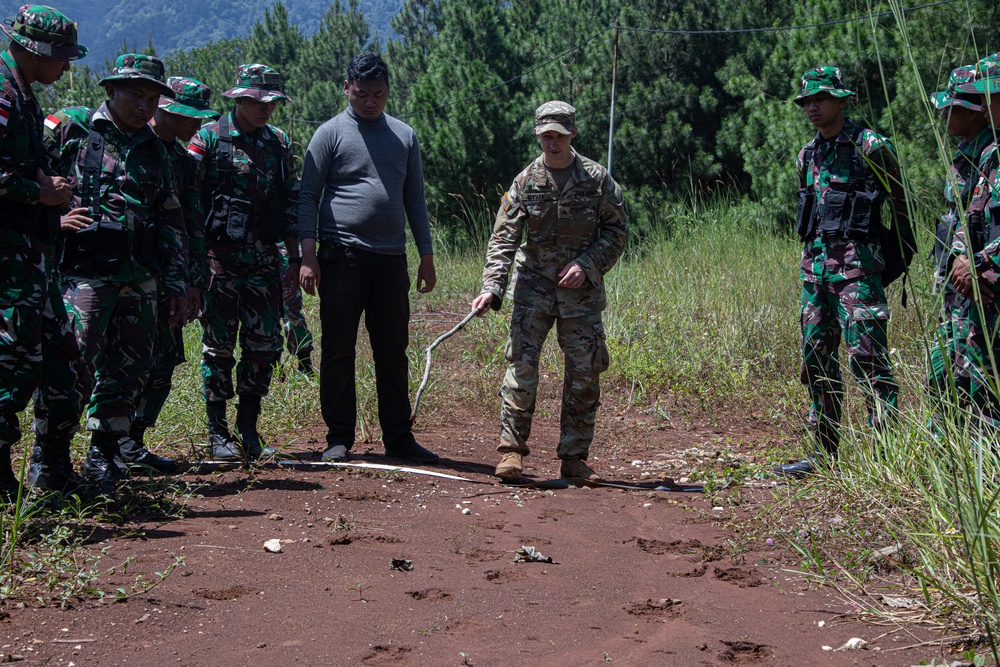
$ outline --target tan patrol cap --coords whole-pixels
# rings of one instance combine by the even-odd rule
[[[556,100],[544,103],[535,110],[535,134],[540,135],[545,132],[552,131],[567,135],[574,134],[576,110],[571,104]]]

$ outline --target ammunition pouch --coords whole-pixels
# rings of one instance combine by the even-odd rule
[[[249,231],[254,223],[256,215],[256,209],[251,201],[222,193],[217,193],[212,200],[211,208],[206,219],[206,241],[210,243],[215,242],[233,242],[241,244],[246,242]]]
[[[804,188],[799,190],[798,195],[798,207],[796,227],[796,231],[799,237],[803,242],[808,240],[812,236],[815,231],[815,224],[816,220],[815,211],[816,196],[813,188]]]
[[[824,237],[831,238],[837,237],[865,241],[871,239],[881,227],[880,211],[883,193],[867,189],[843,190],[829,190],[822,201],[822,209],[818,217],[818,230]]]
[[[91,223],[88,227],[69,233],[65,238],[61,265],[63,270],[72,274],[78,273],[87,274],[108,275],[118,273],[125,262],[130,260],[128,232],[125,226],[118,222],[101,219]]]
[[[985,217],[982,212],[978,211],[974,212],[971,211],[967,213],[967,226],[969,233],[968,246],[968,254],[970,256],[979,252],[985,247],[988,235],[985,224]]]
[[[161,268],[161,260],[162,256],[159,245],[159,227],[154,220],[140,218],[129,211],[127,215],[131,218],[135,236],[133,249],[135,257],[139,263],[158,272]]]

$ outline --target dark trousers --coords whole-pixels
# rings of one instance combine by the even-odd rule
[[[340,444],[350,448],[355,440],[356,418],[355,354],[359,323],[363,312],[374,359],[379,418],[384,445],[388,451],[412,443],[408,386],[408,359],[406,353],[408,342],[409,301],[408,297],[409,279],[405,255],[382,255],[355,248],[327,243],[320,247],[320,311],[322,327],[320,376],[320,394],[323,417],[328,428],[327,444]]]

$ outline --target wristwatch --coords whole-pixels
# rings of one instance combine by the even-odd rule
[[[988,270],[995,268],[993,261],[982,251],[973,255],[973,263],[977,273],[982,273]]]

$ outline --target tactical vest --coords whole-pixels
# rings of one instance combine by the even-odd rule
[[[967,221],[970,238],[968,239],[970,247],[968,253],[970,257],[974,254],[980,252],[989,244],[1000,237],[1000,202],[993,201],[991,194],[991,187],[988,186],[979,198],[971,201],[967,210]],[[993,160],[999,157],[995,152]],[[989,215],[985,212],[988,207]]]
[[[158,240],[158,226],[155,220],[140,216],[126,208],[126,224],[103,215],[100,203],[102,166],[104,153],[104,137],[95,127],[96,110],[90,114],[90,131],[83,151],[78,152],[77,165],[81,172],[80,191],[81,207],[86,208],[92,221],[87,227],[65,235],[60,267],[70,274],[114,275],[121,271],[124,265],[131,262],[133,256],[141,265],[159,272],[161,256]],[[166,189],[161,187],[150,209],[160,205],[166,197]],[[148,172],[155,182],[159,182],[162,174],[158,165]],[[130,240],[127,227],[129,217],[133,222],[134,238]]]
[[[815,187],[805,187],[799,190],[797,231],[802,241],[807,241],[818,233],[825,238],[843,238],[864,241],[869,241],[881,226],[881,206],[885,196],[882,190],[870,186],[866,178],[867,170],[858,146],[864,128],[856,127],[849,144],[844,142],[834,142],[837,164],[848,164],[849,178],[846,183],[832,183],[819,207],[816,202]],[[811,141],[804,151],[804,169],[812,171],[816,148]]]
[[[218,147],[218,173],[220,184],[213,197],[206,218],[206,242],[232,242],[245,245],[250,230],[254,229],[263,243],[272,245],[282,240],[285,234],[284,213],[284,171],[283,148],[277,138],[267,140],[268,149],[275,155],[281,172],[278,176],[274,190],[261,209],[249,200],[235,195],[233,176],[235,172],[233,142],[228,115],[223,115],[219,120]]]
[[[848,165],[848,182],[832,184],[822,203],[822,211],[818,211],[814,187],[803,187],[799,191],[797,231],[802,241],[808,241],[817,234],[827,238],[845,238],[864,242],[877,241],[881,246],[885,268],[881,273],[883,285],[888,285],[905,273],[916,251],[916,241],[911,226],[899,226],[894,219],[890,229],[881,224],[881,207],[886,195],[882,190],[871,186],[866,178],[867,167],[860,149],[860,143],[864,127],[856,126],[849,143],[835,141],[836,163]],[[811,141],[804,151],[804,168],[811,171],[816,148]],[[905,290],[902,301],[905,307]]]
[[[0,225],[17,233],[33,236],[50,243],[56,239],[60,228],[60,216],[59,207],[46,206],[38,203],[33,204],[3,200],[4,215],[0,216]],[[24,123],[27,129],[38,166],[47,176],[57,176],[41,143],[40,124],[28,113],[29,106],[22,94],[13,73],[7,64],[0,58],[0,73],[11,82]]]

